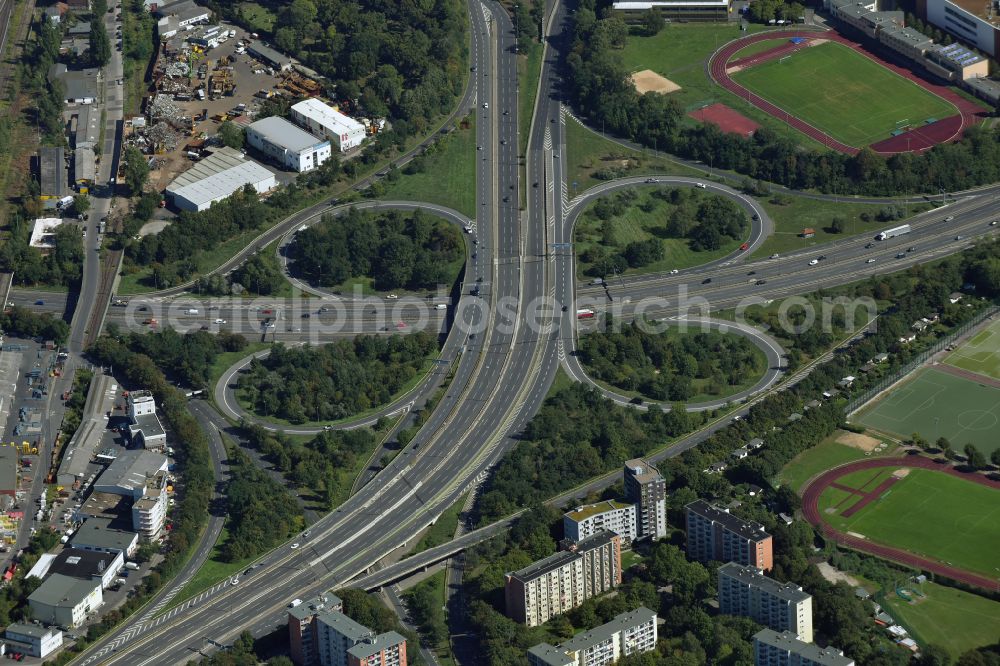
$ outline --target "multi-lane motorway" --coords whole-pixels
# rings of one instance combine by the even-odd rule
[[[545,16],[546,46],[534,115],[528,128],[519,127],[516,58],[513,27],[500,4],[469,0],[474,81],[465,108],[477,113],[477,214],[474,222],[475,256],[468,264],[463,297],[448,312],[453,321],[447,345],[455,374],[443,399],[413,442],[355,496],[290,543],[266,555],[235,584],[220,585],[160,616],[147,613],[84,653],[77,663],[137,665],[181,663],[229,642],[244,628],[259,634],[274,630],[291,600],[351,581],[387,553],[402,546],[469,488],[512,442],[511,434],[519,431],[541,403],[559,364],[572,354],[576,307],[583,302],[628,317],[642,314],[664,317],[688,315],[679,299],[683,284],[690,294],[704,297],[712,308],[733,307],[748,295],[764,300],[902,268],[963,247],[973,238],[993,231],[984,197],[972,197],[950,206],[947,223],[940,212],[916,219],[910,236],[865,248],[866,240],[850,239],[822,250],[827,257],[810,266],[815,251],[749,263],[745,257],[766,238],[769,221],[749,198],[742,203],[759,215],[748,252],[680,275],[625,279],[606,286],[575,289],[571,227],[587,198],[565,202],[563,142],[564,113],[559,102],[555,65],[565,13],[558,3]],[[201,325],[214,325],[215,319],[235,321],[246,314],[246,304],[239,301],[208,315],[193,315]],[[286,331],[275,329],[273,336],[299,340],[301,313],[280,319]],[[525,210],[520,210],[521,172],[518,149],[520,131],[529,132],[524,170]],[[346,303],[354,318],[366,321],[365,308]],[[295,228],[284,225],[271,241]],[[664,186],[683,182],[663,176]],[[300,225],[315,209],[295,218]],[[468,294],[478,284],[479,296]]]

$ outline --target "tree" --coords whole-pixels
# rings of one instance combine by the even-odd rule
[[[917,662],[918,666],[949,666],[952,662],[949,652],[939,645],[933,644],[921,646],[921,655]]]
[[[987,468],[986,458],[975,445],[968,443],[963,450],[966,457],[968,466],[975,470]]]
[[[91,20],[89,55],[91,65],[95,67],[103,67],[108,64],[111,58],[111,48],[109,38],[103,23],[103,14]]]
[[[844,233],[846,229],[846,222],[843,218],[839,217],[834,217],[831,221],[830,229],[832,233],[839,234]]]
[[[644,31],[647,36],[655,36],[661,31],[665,24],[662,16],[660,12],[654,9],[648,9],[643,15],[641,21]]]
[[[245,142],[245,134],[242,128],[229,121],[225,121],[219,126],[218,135],[225,146],[236,149],[243,149]]]
[[[951,448],[951,443],[946,437],[942,436],[936,440],[935,444],[936,448],[943,452]]]
[[[149,175],[149,166],[147,160],[140,150],[133,146],[126,148],[123,159],[125,180],[129,188],[131,195],[135,196],[141,194]]]
[[[90,204],[89,197],[82,195],[78,195],[73,197],[73,209],[79,216],[85,213],[89,210]]]
[[[990,458],[991,462],[996,466],[1000,467],[1000,449],[996,449],[990,453]]]

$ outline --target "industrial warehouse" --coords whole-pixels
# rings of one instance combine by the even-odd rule
[[[282,166],[300,172],[309,171],[319,166],[331,156],[331,146],[330,141],[319,139],[282,118],[273,116],[251,123],[246,129],[247,144],[273,159]]]
[[[166,189],[167,196],[178,209],[190,211],[202,211],[208,209],[212,203],[223,200],[247,185],[252,186],[257,193],[265,193],[276,186],[274,174],[263,166],[246,158],[242,153],[231,148],[223,147],[216,150],[189,170],[177,177]]]

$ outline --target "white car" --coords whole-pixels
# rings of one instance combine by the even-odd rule
[[[670,274],[678,274],[679,272],[679,270],[677,269],[672,269],[670,272]]]
[[[698,188],[702,189],[706,189],[706,185],[705,184],[701,182],[698,182],[694,185]]]
[[[217,318],[215,320],[215,324],[225,324],[227,323],[225,319]]]
[[[486,102],[485,101],[482,105],[483,110],[484,109],[488,109],[489,107],[488,103]]]
[[[814,266],[818,264],[820,262],[816,259],[813,259],[809,261],[809,265],[812,266]]]
[[[770,259],[775,259],[779,258],[779,254],[777,253],[770,255]]]
[[[295,550],[299,548],[300,546],[301,545],[297,542],[294,543],[289,547],[293,550]]]
[[[875,258],[870,258],[868,259],[867,259],[866,263],[871,264],[871,263],[875,263]]]

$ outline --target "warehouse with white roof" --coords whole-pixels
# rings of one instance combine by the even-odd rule
[[[315,134],[328,138],[342,153],[358,146],[363,142],[366,136],[366,131],[363,124],[337,111],[321,100],[316,98],[310,98],[291,106],[291,113],[292,119]]]
[[[249,145],[266,155],[282,166],[300,172],[311,171],[319,166],[331,156],[332,152],[330,141],[318,138],[281,117],[271,116],[252,123],[246,127],[246,138]]]
[[[182,210],[195,211],[207,210],[214,203],[230,196],[247,185],[251,185],[257,193],[264,193],[276,187],[275,174],[263,166],[246,158],[241,152],[223,146],[176,178],[166,189],[166,193],[176,207]]]

